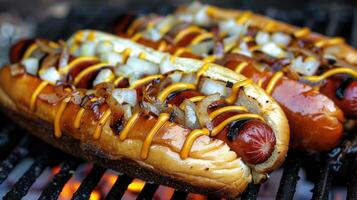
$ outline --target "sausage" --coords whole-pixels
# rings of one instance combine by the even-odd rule
[[[348,79],[339,77],[334,77],[326,80],[326,83],[321,87],[320,91],[334,101],[338,106],[338,107],[342,109],[344,113],[347,118],[357,119],[357,81],[352,79]]]
[[[335,104],[332,100],[309,86],[288,78],[289,77],[284,77],[278,81],[273,90],[271,96],[280,104],[288,118],[292,133],[292,146],[301,149],[306,149],[310,151],[326,151],[336,146],[339,142],[343,135],[343,127],[344,117],[343,113]],[[265,88],[272,75],[271,71],[258,71],[251,63],[241,71],[241,73],[256,82],[262,79],[262,87]],[[242,61],[247,61],[248,58],[242,55],[235,54],[231,54],[224,57],[221,62],[225,67],[234,68]]]

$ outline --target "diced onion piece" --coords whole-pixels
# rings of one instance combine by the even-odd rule
[[[39,60],[40,59],[31,57],[23,60],[22,60],[21,64],[25,67],[27,73],[34,75],[37,75],[37,73],[39,66]]]
[[[176,70],[175,66],[172,64],[169,58],[170,57],[164,57],[161,61],[159,65],[160,67],[160,73],[162,74],[172,71]]]
[[[94,56],[96,52],[96,43],[94,42],[87,42],[83,44],[80,48],[80,55],[83,56]]]
[[[123,63],[123,56],[120,54],[113,52],[107,52],[100,54],[100,57],[101,61],[105,62],[111,65],[116,66],[121,63]]]
[[[102,69],[98,74],[93,82],[93,86],[95,86],[101,83],[108,82],[112,81],[114,78],[115,77],[113,73],[110,69]]]
[[[128,104],[122,106],[124,113],[124,119],[127,120],[132,116],[132,110],[130,105]]]
[[[111,42],[107,41],[102,41],[98,43],[96,47],[96,54],[99,55],[105,53],[112,52],[113,50],[113,44]]]
[[[170,77],[173,83],[176,83],[180,81],[182,77],[182,72],[175,72],[168,75],[168,77]]]
[[[141,105],[143,109],[147,110],[152,113],[156,115],[157,116],[161,115],[160,114],[160,109],[156,106],[152,104],[145,101],[142,101]]]
[[[205,6],[203,7],[201,7],[197,12],[194,19],[196,24],[201,25],[208,25],[210,23],[210,19],[208,15],[207,14],[207,7]]]
[[[192,102],[190,100],[186,99],[187,100],[184,100],[185,122],[185,126],[186,126],[192,129],[196,129],[200,127],[199,124],[198,120],[197,115],[196,105]]]
[[[273,33],[272,37],[272,41],[279,45],[286,46],[290,43],[291,39],[291,36],[285,33],[280,32],[276,32],[274,33]]]
[[[191,50],[193,54],[195,54],[205,56],[213,49],[214,44],[215,43],[211,40],[207,41],[201,42],[200,43],[193,45],[192,45],[189,47]]]
[[[235,49],[234,48],[233,53],[239,53],[249,57],[252,57],[252,53],[249,49],[248,44],[245,42],[241,42],[239,46],[240,47]]]
[[[261,50],[265,53],[269,55],[274,57],[281,58],[285,56],[285,52],[276,44],[272,42],[269,42],[262,46]]]
[[[149,39],[153,41],[158,41],[160,40],[162,36],[160,32],[160,31],[155,28],[152,28],[147,30],[143,33],[143,37],[147,39]]]
[[[173,115],[174,119],[173,118],[174,122],[175,122],[181,125],[185,125],[185,114],[181,109],[174,105],[171,113]]]
[[[168,27],[172,27],[172,26],[175,22],[175,18],[171,15],[169,15],[165,17],[160,19],[156,24],[155,27],[157,30],[161,31],[168,28]],[[167,31],[169,30],[164,30]]]
[[[137,102],[137,95],[136,90],[132,89],[120,88],[116,89],[115,88],[112,92],[112,96],[117,100],[117,102],[121,104],[126,103],[130,104],[131,106],[135,106]]]
[[[259,45],[263,45],[268,43],[269,41],[270,43],[270,37],[269,33],[265,32],[259,31],[256,36],[255,39],[256,43]]]
[[[310,76],[315,74],[320,64],[317,60],[313,59],[306,60],[305,62],[304,62],[302,57],[300,56],[298,57],[292,61],[291,67],[292,69],[293,70],[304,75]]]
[[[147,75],[158,74],[159,72],[159,66],[156,64],[155,63],[144,60],[134,57],[130,57],[127,61],[126,65],[124,65],[118,68],[119,75],[121,72],[122,74],[120,75],[127,75],[125,76],[131,75],[138,76]]]
[[[211,130],[213,129],[213,124],[212,124],[208,115],[208,106],[212,104],[214,102],[220,99],[220,98],[219,94],[214,94],[206,97],[197,104],[197,114],[198,118],[201,128],[207,127],[210,131]]]
[[[224,21],[223,21],[218,24],[219,28],[219,31],[222,33],[228,33],[230,35],[237,36],[235,37],[245,34],[246,28],[246,26],[241,24],[237,24],[235,20],[233,19],[229,19]]]
[[[189,83],[196,84],[197,80],[197,78],[196,73],[192,73],[194,72],[190,73],[187,73],[183,74],[181,79],[180,81],[185,83]]]
[[[43,71],[40,71],[39,76],[41,79],[49,82],[53,84],[54,84],[61,79],[61,77],[59,73],[56,69],[55,67],[49,67],[49,68]]]
[[[200,90],[203,94],[208,95],[219,93],[221,95],[219,96],[225,97],[229,96],[228,92],[229,92],[228,88],[226,87],[224,83],[217,81],[209,79],[205,79],[202,85]]]

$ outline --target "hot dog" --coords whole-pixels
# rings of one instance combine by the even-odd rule
[[[2,68],[0,72],[0,102],[2,107],[10,117],[33,134],[67,152],[143,179],[189,191],[223,197],[234,197],[241,193],[250,181],[259,182],[270,172],[280,166],[286,155],[289,142],[289,129],[286,117],[276,102],[261,89],[244,77],[218,65],[191,59],[173,57],[168,54],[158,52],[125,39],[97,31],[80,31],[72,36],[67,42],[56,42],[39,39],[23,41],[14,46],[10,52],[12,63]],[[105,45],[110,43],[115,51],[108,52]],[[95,55],[87,56],[92,51],[96,51]],[[106,55],[98,56],[97,52],[101,52]]]
[[[116,32],[140,43],[184,57],[192,57],[218,63],[243,74],[262,86],[280,103],[288,117],[292,132],[292,145],[297,148],[310,151],[326,151],[336,146],[342,138],[344,117],[355,119],[357,94],[356,89],[356,50],[341,43],[341,39],[331,39],[312,33],[307,29],[300,29],[247,12],[233,11],[227,11],[211,6],[193,4],[189,7],[180,9],[174,14],[166,17],[158,16],[137,19],[129,26],[125,33]]]

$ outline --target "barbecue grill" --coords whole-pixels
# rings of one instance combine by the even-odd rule
[[[33,184],[37,181],[46,168],[58,168],[49,182],[40,193],[38,199],[44,200],[51,199],[57,199],[68,181],[77,173],[76,169],[85,162],[61,152],[26,134],[14,124],[1,115],[0,153],[0,187],[12,172],[25,158],[31,158],[35,160],[18,180],[2,195],[0,191],[0,197],[11,200],[25,197]],[[344,141],[336,148],[329,152],[311,156],[291,149],[283,167],[283,172],[275,199],[293,199],[299,179],[299,170],[305,166],[317,176],[313,178],[314,186],[312,192],[312,199],[327,199],[331,198],[330,192],[333,186],[333,182],[339,178],[339,174],[344,173],[344,178],[342,186],[347,188],[346,199],[357,199],[357,139],[354,133],[347,133]],[[345,6],[321,4],[310,4],[303,10],[287,11],[271,8],[265,9],[262,14],[299,26],[308,26],[313,30],[331,36],[343,36],[352,46],[357,47],[357,9]],[[94,28],[102,30],[111,31],[111,25],[123,11],[119,8],[102,7],[97,9],[94,13],[90,10],[74,6],[65,18],[50,18],[40,23],[36,35],[51,39],[55,39],[67,37],[76,30],[86,28]],[[72,199],[89,199],[93,191],[108,170],[98,165],[94,165],[81,182],[79,187],[73,194]],[[119,173],[115,182],[104,198],[109,199],[121,199],[135,178]],[[152,199],[159,189],[159,185],[147,182],[137,195],[137,199]],[[250,185],[242,195],[240,199],[258,199],[260,185]],[[136,7],[136,12],[143,14],[150,12],[155,12],[163,14],[172,11],[172,7],[167,6],[154,9]],[[166,197],[173,199],[186,199],[192,195],[184,191],[170,189],[172,194]],[[308,166],[312,157],[319,162],[317,172],[313,170],[314,166]]]

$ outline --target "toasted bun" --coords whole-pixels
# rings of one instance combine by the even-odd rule
[[[99,139],[93,139],[96,123],[93,112],[85,112],[79,130],[73,127],[74,116],[79,111],[80,106],[69,102],[62,115],[60,124],[63,136],[59,138],[54,137],[53,123],[57,113],[60,108],[60,104],[53,105],[40,99],[36,100],[36,109],[34,113],[29,110],[31,96],[41,82],[40,78],[25,74],[12,77],[10,68],[6,66],[0,71],[0,101],[9,116],[26,129],[33,134],[61,149],[76,156],[95,161],[104,166],[113,168],[146,181],[154,181],[159,184],[163,184],[187,191],[215,196],[234,197],[242,192],[255,176],[260,177],[278,167],[283,161],[287,152],[289,141],[289,129],[286,117],[276,102],[261,89],[253,84],[244,87],[236,104],[246,106],[250,112],[260,114],[272,129],[276,137],[276,145],[272,156],[262,164],[249,166],[245,163],[223,141],[205,136],[199,137],[194,143],[190,157],[186,159],[180,159],[179,150],[182,146],[185,138],[190,131],[174,123],[166,123],[157,134],[159,138],[154,138],[148,157],[144,160],[140,158],[140,151],[144,140],[129,138],[121,142],[109,126],[109,120],[104,124],[102,133]],[[145,52],[149,61],[159,64],[168,54],[159,53],[130,41],[99,32],[93,32],[98,40],[109,40],[115,43],[118,49],[131,48],[133,53]],[[211,63],[204,75],[213,79],[234,82],[244,80],[244,77],[229,70]],[[189,59],[177,58],[172,60],[172,65],[185,72],[197,71],[204,63],[200,61]],[[138,123],[130,132],[147,132],[142,123],[149,123],[141,120],[142,124]],[[159,142],[160,137],[171,136],[174,142],[164,145]],[[46,93],[53,92],[54,86],[48,84],[41,92]],[[67,42],[71,45],[75,35]],[[89,31],[83,31],[76,34],[85,34]]]

